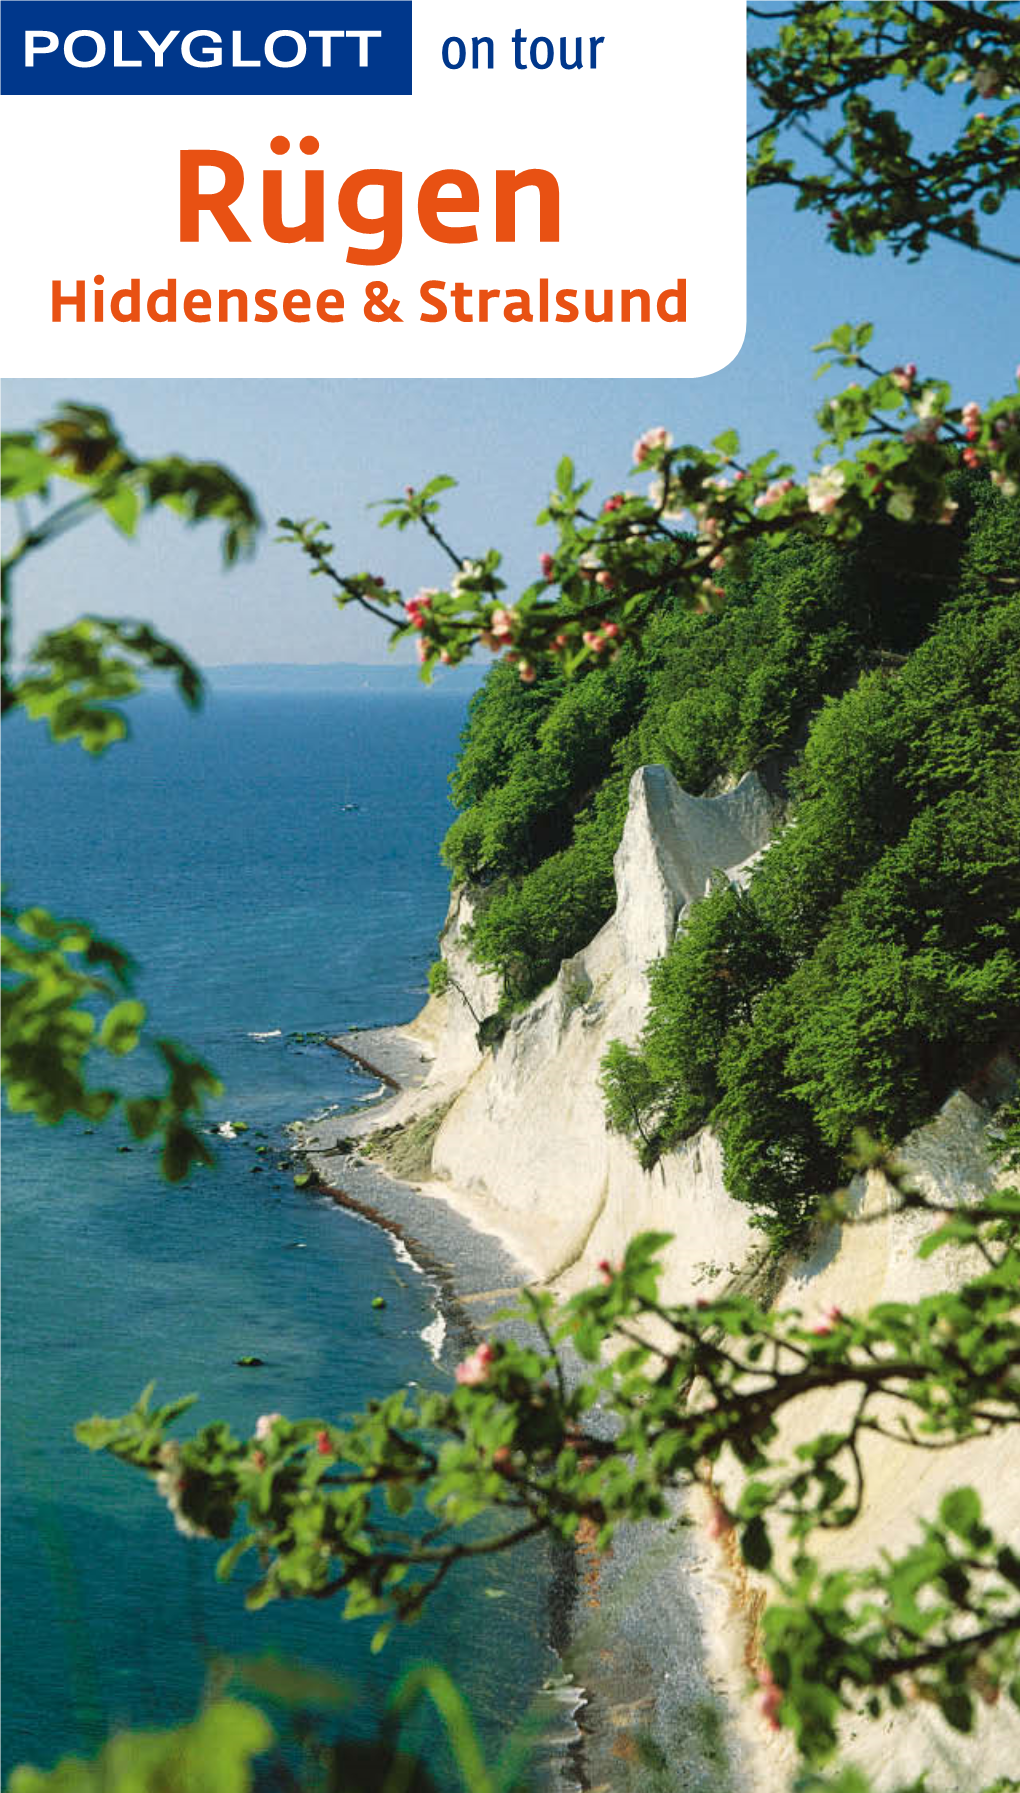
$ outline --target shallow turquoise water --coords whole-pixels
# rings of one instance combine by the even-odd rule
[[[543,1559],[507,1562],[449,1583],[424,1623],[371,1658],[371,1624],[344,1625],[332,1604],[243,1613],[240,1586],[214,1583],[215,1545],[179,1539],[147,1480],[76,1445],[70,1428],[84,1413],[122,1411],[152,1377],[159,1397],[198,1391],[197,1421],[221,1415],[246,1432],[262,1410],[338,1415],[399,1382],[440,1379],[420,1336],[435,1314],[430,1284],[397,1258],[385,1234],[294,1186],[255,1146],[284,1144],[286,1121],[370,1092],[334,1052],[287,1036],[405,1019],[419,1007],[447,897],[437,846],[450,815],[445,786],[465,714],[462,697],[215,695],[200,718],[186,717],[170,697],[150,696],[135,704],[135,739],[97,763],[19,722],[4,728],[5,876],[10,898],[85,917],[136,953],[140,990],[160,1028],[207,1055],[228,1086],[216,1117],[244,1118],[252,1131],[220,1151],[218,1169],[173,1190],[159,1183],[148,1147],[119,1154],[123,1133],[71,1123],[50,1131],[10,1118],[4,1124],[5,1766],[95,1744],[112,1723],[175,1722],[193,1711],[207,1651],[256,1653],[270,1645],[341,1670],[377,1705],[407,1662],[429,1655],[461,1676],[491,1743],[506,1734],[549,1664]],[[243,1371],[234,1360],[252,1352],[266,1368]]]

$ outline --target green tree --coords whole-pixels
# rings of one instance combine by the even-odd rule
[[[777,28],[773,42],[750,49],[748,77],[766,117],[750,138],[749,184],[753,190],[780,184],[795,191],[797,208],[825,217],[831,246],[845,253],[870,254],[882,243],[917,260],[936,236],[999,260],[1020,265],[1020,255],[985,239],[984,229],[1020,183],[1017,22],[1013,4],[915,4],[876,0],[855,6],[813,1],[784,9],[748,7],[749,16]],[[918,85],[937,97],[962,88],[968,102],[1005,101],[995,112],[953,117],[944,106],[936,145],[919,144],[887,100],[893,83],[902,91]],[[779,152],[791,143],[806,156],[806,164]]]
[[[857,1126],[891,1141],[929,1117],[954,1087],[1015,1038],[1020,1020],[1020,810],[1020,600],[991,594],[982,610],[949,605],[930,637],[902,662],[871,673],[818,713],[793,776],[792,818],[740,892],[723,883],[695,908],[685,928],[651,975],[651,1003],[640,1047],[614,1052],[605,1069],[610,1118],[647,1159],[711,1121],[724,1142],[728,1188],[756,1209],[777,1237],[797,1230],[816,1195],[833,1186]],[[1013,512],[1013,546],[1020,551],[1020,505],[999,501]]]

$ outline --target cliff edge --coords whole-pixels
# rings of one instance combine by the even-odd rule
[[[667,1257],[666,1290],[672,1298],[720,1283],[761,1244],[744,1209],[724,1192],[719,1143],[705,1130],[650,1171],[641,1170],[630,1143],[606,1128],[600,1080],[601,1061],[612,1040],[637,1041],[648,1003],[647,967],[667,949],[688,907],[720,876],[742,881],[777,826],[775,805],[753,772],[722,796],[698,799],[682,791],[665,767],[646,766],[634,773],[623,837],[614,864],[617,900],[615,913],[585,950],[564,962],[554,983],[511,1021],[499,1045],[484,1052],[477,1043],[478,1026],[498,1005],[497,979],[478,970],[468,954],[473,902],[469,892],[455,892],[441,942],[449,980],[445,996],[432,1000],[409,1032],[436,1054],[430,1074],[388,1119],[406,1119],[450,1103],[432,1150],[435,1190],[500,1234],[538,1277],[565,1292],[590,1280],[600,1259],[618,1259],[633,1232],[653,1228],[676,1233]]]

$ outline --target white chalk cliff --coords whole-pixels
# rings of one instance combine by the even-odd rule
[[[554,983],[514,1020],[495,1051],[480,1052],[475,1037],[479,1020],[497,1008],[497,980],[477,973],[463,939],[473,913],[468,898],[456,894],[441,942],[451,981],[446,996],[430,1005],[411,1030],[437,1054],[428,1081],[404,1101],[409,1115],[456,1096],[435,1143],[433,1166],[449,1197],[499,1231],[538,1276],[566,1290],[588,1279],[600,1258],[618,1259],[631,1234],[644,1229],[675,1230],[676,1240],[668,1255],[667,1287],[679,1296],[714,1263],[722,1272],[743,1261],[757,1240],[744,1209],[723,1191],[719,1144],[705,1131],[650,1172],[641,1171],[630,1142],[606,1130],[599,1067],[611,1040],[637,1041],[648,1002],[647,966],[667,949],[688,905],[702,897],[717,876],[741,877],[775,830],[775,808],[756,775],[748,773],[732,791],[713,799],[688,796],[662,766],[635,772],[624,834],[615,862],[618,909],[586,949],[564,962]]]
[[[671,1232],[663,1292],[674,1301],[709,1292],[762,1252],[762,1237],[724,1187],[720,1144],[706,1129],[645,1173],[628,1141],[607,1132],[599,1067],[610,1041],[636,1042],[647,1009],[647,965],[665,951],[688,909],[720,875],[742,882],[777,826],[776,808],[754,773],[718,798],[691,798],[662,767],[644,767],[634,775],[625,830],[615,863],[617,910],[589,946],[562,965],[557,980],[514,1020],[495,1050],[478,1050],[478,1023],[497,1008],[498,985],[472,965],[464,936],[473,912],[466,894],[456,895],[441,943],[451,985],[408,1030],[436,1055],[426,1083],[401,1097],[390,1121],[451,1103],[436,1140],[432,1189],[486,1229],[498,1232],[535,1275],[565,1293],[592,1280],[599,1260],[617,1260],[631,1235],[646,1228]],[[994,1441],[923,1456],[878,1439],[868,1458],[869,1493],[864,1512],[851,1531],[825,1539],[823,1565],[866,1561],[917,1536],[920,1517],[935,1512],[942,1491],[973,1481],[981,1489],[989,1520],[1002,1536],[1017,1535],[1020,1441],[1001,1433]],[[832,1303],[852,1312],[884,1300],[913,1300],[974,1272],[970,1254],[947,1250],[919,1261],[916,1247],[929,1222],[890,1214],[865,1227],[836,1229],[788,1277],[776,1304],[813,1313]],[[1005,1699],[970,1740],[958,1737],[924,1706],[877,1725],[848,1722],[846,1756],[867,1768],[879,1793],[908,1783],[928,1764],[932,1793],[973,1793],[1020,1760],[1020,1720]],[[985,1109],[958,1092],[932,1123],[905,1142],[905,1158],[923,1186],[946,1204],[971,1202],[992,1185]],[[794,1762],[786,1737],[768,1742],[755,1727],[756,1789],[786,1788]],[[784,1450],[836,1421],[830,1401],[796,1411],[780,1444]],[[853,1185],[854,1202],[865,1212],[887,1205],[888,1191],[875,1176]]]

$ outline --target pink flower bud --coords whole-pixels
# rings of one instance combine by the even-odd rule
[[[553,574],[554,562],[552,554],[546,551],[539,554],[539,566],[544,578],[548,581],[552,580]]]
[[[813,1335],[822,1337],[831,1334],[835,1327],[841,1323],[844,1317],[842,1311],[838,1306],[833,1304],[824,1309],[819,1319],[808,1328]]]
[[[638,440],[633,450],[634,463],[639,466],[656,450],[668,449],[672,447],[672,435],[663,426],[655,426],[647,430]]]
[[[455,1373],[457,1383],[462,1386],[480,1386],[488,1380],[491,1367],[496,1354],[493,1346],[487,1342],[482,1342],[471,1355],[457,1366]]]
[[[601,587],[605,589],[613,589],[616,582],[612,574],[605,570],[601,570],[596,576],[596,583]]]
[[[778,1714],[783,1700],[783,1692],[774,1680],[770,1670],[766,1669],[759,1672],[758,1679],[760,1692],[757,1697],[758,1708],[770,1729],[778,1731],[781,1727]]]
[[[706,1523],[707,1536],[714,1541],[718,1541],[734,1530],[732,1517],[721,1501],[714,1499]]]
[[[318,1454],[324,1456],[331,1456],[335,1455],[329,1433],[326,1429],[321,1429],[316,1436],[316,1449]]]

